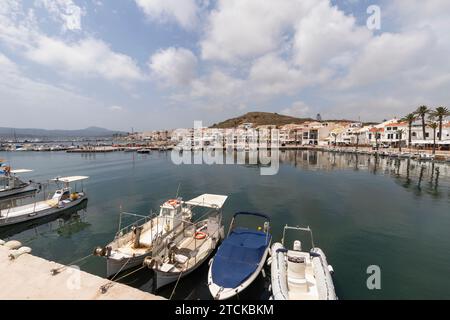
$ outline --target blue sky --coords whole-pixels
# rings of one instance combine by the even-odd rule
[[[97,0],[2,0],[0,11],[0,126],[76,129],[93,125],[122,130],[147,130],[193,126],[194,120],[201,120],[207,125],[251,111],[268,111],[303,117],[313,117],[320,112],[323,118],[349,118],[373,121],[403,115],[422,104],[433,106],[448,104],[450,79],[450,42],[447,34],[450,29],[450,3],[445,0],[405,0],[385,1],[347,0],[133,0],[114,1]],[[377,5],[380,9],[380,30],[371,29],[366,26],[369,5]]]

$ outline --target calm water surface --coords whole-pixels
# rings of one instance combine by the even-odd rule
[[[342,299],[385,299],[450,298],[450,167],[445,164],[419,163],[415,161],[379,159],[373,157],[310,151],[287,151],[282,153],[279,173],[274,176],[261,176],[258,166],[232,165],[173,165],[169,153],[155,151],[149,155],[126,153],[93,154],[39,153],[28,152],[0,153],[0,158],[7,158],[13,167],[35,169],[27,178],[43,181],[61,175],[87,175],[91,178],[84,184],[90,198],[86,209],[72,215],[31,227],[21,226],[0,230],[0,238],[11,238],[23,241],[32,248],[35,255],[62,263],[69,263],[91,253],[94,246],[107,244],[117,231],[120,206],[125,211],[141,214],[158,211],[159,205],[169,198],[174,198],[178,185],[183,199],[189,199],[203,193],[213,193],[230,195],[225,207],[225,223],[227,227],[233,212],[246,210],[264,212],[272,217],[272,232],[275,240],[280,240],[283,224],[308,225],[314,230],[315,244],[323,249],[335,270],[334,280],[338,296]],[[206,281],[208,265],[180,281],[175,293],[176,299],[210,299]],[[151,272],[143,270],[121,281],[151,292]],[[263,299],[268,297],[267,281],[261,276],[241,298]],[[80,264],[81,269],[101,276],[105,275],[106,264],[102,258],[91,257]],[[367,268],[370,264],[381,267],[381,290],[367,290]],[[173,285],[157,292],[167,297],[172,293]]]

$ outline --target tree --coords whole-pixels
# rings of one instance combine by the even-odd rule
[[[357,131],[356,133],[355,131],[356,139],[356,150],[358,150],[359,146],[359,140],[360,140],[359,138],[361,134],[361,132]]]
[[[438,122],[437,122],[433,120],[429,122],[428,125],[432,130],[433,128],[433,155],[435,154],[436,146],[436,130],[439,126]]]
[[[337,144],[337,138],[338,134],[334,132],[330,134],[334,137],[334,145],[336,148]]]
[[[432,116],[437,118],[439,123],[439,139],[441,142],[442,138],[442,127],[443,119],[448,116],[450,115],[450,112],[446,107],[442,106],[441,107],[437,107],[435,111],[431,112],[431,114]]]
[[[412,126],[415,120],[416,122],[417,118],[417,117],[415,113],[410,113],[400,120],[408,123],[408,145],[409,149],[411,147],[412,139]]]
[[[426,115],[430,112],[430,110],[427,106],[423,105],[424,106],[421,106],[414,112],[421,118],[422,122],[423,140],[426,140],[426,126],[425,119]]]
[[[399,151],[400,152],[402,151],[401,147],[402,143],[402,137],[405,131],[403,130],[405,129],[398,129],[396,133],[398,137]]]

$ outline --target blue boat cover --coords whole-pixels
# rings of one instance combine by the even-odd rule
[[[254,273],[262,259],[271,239],[269,235],[261,231],[250,230],[245,228],[235,228],[223,242],[219,248],[214,258],[212,266],[212,279],[215,284],[225,288],[236,288],[246,280]]]

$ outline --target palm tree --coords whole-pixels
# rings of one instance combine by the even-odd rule
[[[441,142],[442,138],[442,127],[443,119],[448,116],[450,115],[450,112],[446,107],[442,106],[441,107],[437,107],[436,110],[431,113],[432,115],[438,119],[439,123],[439,139]]]
[[[422,120],[422,126],[423,136],[423,140],[426,140],[426,126],[425,119],[426,115],[430,112],[430,110],[427,106],[423,105],[424,106],[420,106],[415,112]]]
[[[356,150],[358,150],[359,146],[360,134],[362,133],[358,131],[359,132],[355,132],[356,138]]]
[[[411,113],[407,115],[402,119],[399,121],[407,122],[408,124],[408,145],[409,149],[411,147],[412,139],[412,126],[415,120],[416,122],[417,118],[417,117],[415,113]]]
[[[435,155],[436,147],[436,130],[439,126],[438,122],[437,122],[433,120],[428,123],[428,125],[432,130],[433,128],[433,155]]]
[[[334,132],[330,134],[334,137],[334,146],[336,149],[337,143],[337,138],[338,134]]]
[[[398,137],[399,150],[400,154],[402,150],[401,148],[402,140],[401,142],[402,138],[402,137],[405,131],[403,130],[405,129],[398,129],[396,133]]]

